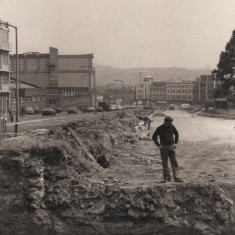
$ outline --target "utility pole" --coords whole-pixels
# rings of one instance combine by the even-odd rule
[[[97,114],[97,102],[96,87],[96,72],[95,67],[91,66],[79,66],[82,67],[90,68],[91,69],[94,76],[94,89],[95,103],[95,114]]]

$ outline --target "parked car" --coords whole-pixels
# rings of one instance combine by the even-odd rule
[[[84,112],[95,112],[95,107],[91,106],[89,107],[85,107],[81,110]]]
[[[49,108],[44,108],[42,111],[42,116],[55,116],[56,115],[56,111],[51,107],[47,107]]]
[[[118,110],[122,110],[123,109],[122,105],[116,105],[116,109]]]
[[[182,104],[181,103],[180,108],[186,109],[190,107],[190,104]]]
[[[26,107],[25,110],[26,114],[29,115],[34,114],[34,109],[31,107]]]
[[[71,107],[67,109],[67,113],[70,114],[77,114],[78,112],[78,111],[75,107]]]
[[[97,107],[96,111],[97,109],[97,112],[103,112],[103,108],[101,107]]]
[[[53,108],[56,112],[57,113],[61,113],[62,112],[62,108],[58,107],[53,107]]]
[[[88,112],[95,112],[95,107],[91,106],[89,107],[88,108]]]
[[[34,110],[34,114],[40,114],[41,112],[41,110],[37,107],[35,107]]]
[[[109,110],[112,111],[116,110],[117,109],[116,104],[110,104],[109,106]]]

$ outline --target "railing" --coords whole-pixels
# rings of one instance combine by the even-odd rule
[[[12,49],[12,45],[10,44],[0,43],[0,49],[2,50],[11,51]]]

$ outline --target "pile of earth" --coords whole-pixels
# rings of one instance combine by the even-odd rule
[[[64,234],[173,234],[177,235],[190,234],[231,234],[231,224],[233,220],[233,203],[222,189],[215,185],[182,184],[134,186],[122,186],[106,173],[106,168],[111,166],[109,159],[116,157],[111,154],[123,144],[130,145],[139,141],[140,130],[138,126],[139,120],[131,113],[121,112],[109,117],[103,116],[89,120],[82,120],[46,130],[38,130],[28,135],[9,139],[5,141],[5,148],[0,150],[0,230],[2,234]]]

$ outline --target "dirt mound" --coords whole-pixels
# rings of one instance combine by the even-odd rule
[[[134,132],[134,128],[140,120],[130,113],[120,112],[112,116],[102,116],[98,118],[77,121],[53,128],[47,131],[38,130],[25,138],[19,137],[10,139],[5,143],[6,149],[0,151],[0,208],[1,218],[0,229],[3,234],[64,234],[147,234],[169,234],[180,235],[192,233],[193,234],[231,234],[231,223],[233,219],[233,203],[222,189],[215,185],[189,184],[176,184],[136,186],[130,185],[126,186],[107,173],[107,167],[114,171],[113,161],[121,162],[123,157],[137,160],[134,150],[138,139],[138,133]],[[133,155],[127,154],[124,147],[133,150]]]

